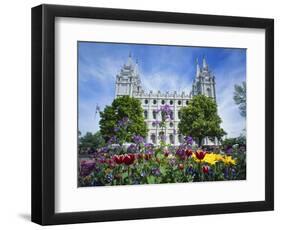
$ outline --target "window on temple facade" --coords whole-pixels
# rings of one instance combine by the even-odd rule
[[[154,104],[158,103],[157,102],[154,98],[153,103]]]
[[[165,104],[165,100],[163,100],[161,102],[163,106]]]
[[[146,98],[145,100],[145,104],[148,104],[148,100]]]
[[[183,142],[183,138],[181,134],[180,135],[179,133],[178,138],[179,143],[182,143]]]
[[[189,100],[186,100],[186,104],[187,106],[189,102],[187,101]]]
[[[172,123],[174,122],[170,122],[170,127],[172,128],[174,124]]]
[[[210,88],[207,88],[207,93],[208,97],[212,97],[211,90]]]
[[[174,144],[174,135],[172,134],[169,135],[170,144]]]
[[[179,105],[181,105],[181,101],[179,99],[178,104]]]
[[[146,109],[144,112],[144,116],[146,120],[148,117],[148,113]]]
[[[153,119],[156,119],[157,112],[155,111],[153,111]]]
[[[170,105],[173,105],[173,100],[170,100]]]
[[[156,135],[155,134],[151,134],[151,140],[153,144],[156,144]]]

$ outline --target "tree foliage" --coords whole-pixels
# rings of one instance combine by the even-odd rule
[[[239,106],[240,114],[242,117],[246,117],[246,82],[244,81],[243,80],[242,85],[235,85],[234,88],[234,94],[233,98],[236,104]]]
[[[100,148],[105,145],[105,142],[100,132],[101,131],[99,131],[94,134],[90,133],[92,132],[88,132],[83,136],[82,137],[80,132],[79,139],[79,147],[81,150],[89,148],[93,150]]]
[[[221,119],[218,115],[217,110],[217,106],[215,102],[212,98],[207,97],[203,95],[198,95],[193,97],[193,98],[187,106],[183,107],[180,111],[181,119],[178,126],[180,133],[197,138],[200,146],[204,137],[208,137],[212,139],[216,137],[220,140],[222,136],[226,134],[224,130],[220,127]]]
[[[100,130],[103,137],[107,142],[113,137],[119,138],[119,141],[125,142],[131,142],[133,135],[139,135],[143,137],[147,136],[147,129],[146,124],[144,120],[143,110],[141,104],[139,100],[135,98],[127,96],[117,97],[112,103],[111,106],[106,106],[103,112],[100,112],[101,119],[99,125],[100,123]]]

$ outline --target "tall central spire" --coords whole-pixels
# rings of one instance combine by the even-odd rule
[[[128,59],[126,64],[127,66],[131,66],[132,64],[132,59],[131,52],[129,52]]]
[[[203,60],[203,69],[207,70],[208,69],[207,60],[206,62],[206,57],[204,55]]]

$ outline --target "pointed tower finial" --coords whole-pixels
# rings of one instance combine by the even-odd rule
[[[198,60],[198,58],[196,58],[196,77],[199,77],[200,73],[200,68]]]
[[[130,50],[128,57],[128,59],[126,65],[128,66],[132,66],[132,60],[131,56],[132,58],[131,52]]]
[[[208,67],[205,55],[203,57],[203,69],[206,69],[207,71]]]
[[[134,74],[137,75],[138,75],[139,71],[138,63],[138,59],[136,59],[136,61],[134,69]]]

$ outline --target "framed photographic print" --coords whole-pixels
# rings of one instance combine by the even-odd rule
[[[32,221],[42,225],[138,219],[274,210],[274,20],[270,19],[161,12],[85,7],[49,5],[40,5],[32,9]]]

